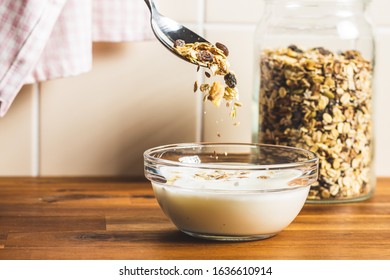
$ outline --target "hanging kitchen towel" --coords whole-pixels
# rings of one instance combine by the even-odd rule
[[[153,34],[149,25],[149,15],[145,3],[139,0],[0,0],[0,117],[5,115],[19,91],[24,84],[46,81],[52,79],[78,75],[90,70],[92,65],[92,41],[106,41],[115,42],[145,40],[153,38]]]
[[[33,1],[25,0],[2,0],[0,7],[0,116],[4,116],[15,97],[17,93],[25,82],[26,78],[36,64],[47,42],[54,25],[66,1],[67,0],[37,0]]]
[[[92,17],[92,35],[93,41],[119,42],[128,41],[138,41],[155,38],[150,25],[150,16],[149,11],[143,0],[93,0],[92,11],[93,12]]]
[[[92,59],[91,19],[91,0],[66,0],[56,22],[52,26],[50,35],[45,42],[45,46],[41,53],[38,57],[39,59],[27,76],[24,79],[24,83],[32,83],[54,79],[78,75],[91,69]],[[38,2],[42,0],[35,0]]]

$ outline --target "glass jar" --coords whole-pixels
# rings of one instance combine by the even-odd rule
[[[375,180],[373,156],[374,149],[373,128],[373,72],[375,53],[373,30],[365,15],[368,0],[265,0],[265,13],[257,27],[255,40],[256,74],[256,85],[254,101],[256,109],[253,138],[254,142],[292,146],[306,149],[316,153],[320,159],[319,180],[311,188],[307,202],[317,202],[321,203],[358,201],[370,198],[375,188]]]

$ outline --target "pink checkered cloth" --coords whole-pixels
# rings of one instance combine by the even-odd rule
[[[39,82],[57,78],[72,76],[80,74],[90,70],[92,63],[92,41],[108,41],[115,42],[144,40],[154,38],[149,23],[149,12],[143,0],[0,0],[0,117],[5,115],[19,91],[24,84]]]

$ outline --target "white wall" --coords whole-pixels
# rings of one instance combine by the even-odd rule
[[[194,67],[171,55],[156,40],[136,43],[100,43],[94,45],[94,66],[92,72],[72,78],[61,79],[23,88],[7,115],[0,120],[0,176],[143,176],[142,154],[145,149],[158,145],[172,143],[204,140],[211,141],[251,141],[251,117],[253,52],[253,33],[255,25],[262,13],[262,0],[156,0],[162,13],[179,21],[203,34],[212,42],[219,41],[230,47],[232,68],[238,75],[241,99],[244,104],[237,119],[241,124],[236,127],[232,126],[225,110],[207,106],[203,109],[200,97],[192,92],[193,83],[199,76]],[[377,53],[375,114],[376,120],[376,168],[378,176],[390,176],[390,118],[388,86],[390,61],[390,0],[373,0],[370,11],[376,31]]]

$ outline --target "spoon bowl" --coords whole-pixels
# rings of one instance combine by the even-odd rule
[[[200,65],[180,55],[175,49],[174,46],[175,41],[181,39],[186,43],[190,43],[201,42],[210,43],[199,35],[186,27],[171,19],[162,15],[157,9],[155,5],[153,0],[145,0],[151,14],[151,26],[154,33],[157,39],[170,51],[176,55],[184,60],[193,64]]]

